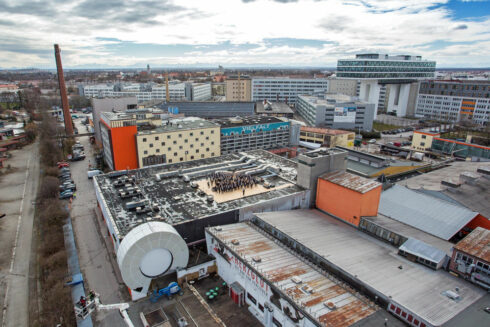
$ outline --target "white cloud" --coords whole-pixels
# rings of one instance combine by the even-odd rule
[[[62,47],[64,66],[99,64],[123,66],[146,62],[159,66],[170,64],[269,64],[334,66],[340,57],[349,57],[359,51],[380,51],[388,53],[405,53],[421,55],[438,61],[438,65],[454,66],[461,65],[490,66],[489,59],[479,53],[489,53],[490,17],[482,17],[478,21],[454,20],[446,7],[433,7],[449,2],[445,0],[303,0],[285,3],[269,0],[259,0],[245,3],[240,0],[228,0],[144,1],[145,6],[136,1],[122,0],[105,0],[101,2],[80,0],[68,2],[57,0],[40,2],[46,4],[41,15],[29,10],[11,9],[16,2],[0,0],[0,7],[10,11],[7,17],[16,24],[0,26],[0,67],[54,66],[54,59],[50,53],[54,42]],[[111,53],[110,48],[118,41],[104,40],[100,38],[112,38],[128,42],[159,44],[182,44],[195,45],[194,51],[187,51],[178,56],[163,53],[143,55]],[[331,42],[322,48],[289,44],[266,47],[264,40],[270,38],[310,39]],[[221,49],[207,51],[201,45],[218,45],[224,41],[235,45],[257,44],[257,49]],[[451,42],[441,49],[435,50],[423,45],[438,41]],[[19,50],[4,47],[6,41],[19,43]],[[450,45],[459,42],[475,42],[464,46]],[[43,50],[47,53],[29,53],[28,49]],[[77,8],[84,8],[84,12],[76,12]],[[20,52],[18,56],[11,55]]]

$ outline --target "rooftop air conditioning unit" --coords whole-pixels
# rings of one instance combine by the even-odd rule
[[[234,239],[230,242],[234,245],[238,245],[241,243],[236,239]]]
[[[301,284],[302,282],[301,278],[297,277],[299,276],[295,276],[291,278],[292,282],[294,282],[296,284]]]

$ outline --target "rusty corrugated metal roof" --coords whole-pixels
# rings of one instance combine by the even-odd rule
[[[455,245],[454,247],[456,250],[464,252],[475,257],[480,258],[486,262],[490,262],[490,231],[481,227],[478,227],[474,230],[462,240]]]
[[[303,312],[308,314],[316,320],[320,325],[332,327],[352,325],[376,312],[379,308],[366,298],[358,294],[350,287],[331,276],[321,273],[319,269],[301,260],[300,257],[280,246],[263,233],[259,232],[255,227],[245,223],[238,223],[208,229],[208,231],[234,251],[242,261],[249,263],[269,284],[274,286],[297,305]],[[298,284],[292,280],[293,276],[299,278],[302,282]],[[239,244],[234,245],[231,240],[237,240]],[[312,292],[305,291],[305,287],[310,288]],[[260,257],[259,262],[253,260]],[[326,304],[333,305],[330,309]]]
[[[319,176],[323,179],[333,183],[355,191],[361,193],[365,193],[377,187],[382,186],[378,181],[372,180],[356,175],[343,171],[335,171]]]

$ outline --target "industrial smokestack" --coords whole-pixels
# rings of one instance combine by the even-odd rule
[[[69,106],[66,90],[65,82],[60,53],[59,45],[55,43],[54,47],[55,51],[55,55],[59,85],[63,113],[64,117],[65,131],[66,135],[71,136],[74,134],[72,121]]]
[[[170,101],[169,90],[169,88],[168,73],[166,70],[165,77],[166,93],[166,102],[168,103]]]

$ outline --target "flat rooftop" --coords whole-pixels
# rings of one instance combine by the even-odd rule
[[[265,105],[263,101],[259,101],[257,102],[256,103],[256,113],[259,114],[289,114],[293,115],[293,110],[286,103],[278,102],[268,102]]]
[[[273,286],[282,293],[282,297],[288,299],[322,326],[349,326],[368,318],[378,311],[384,312],[384,316],[391,318],[389,314],[364,297],[358,294],[351,288],[330,275],[323,272],[317,267],[302,260],[300,256],[280,245],[269,235],[259,231],[259,228],[249,223],[240,223],[236,224],[208,228],[207,232],[214,236],[217,240],[224,244],[238,257],[249,264],[268,284]],[[301,283],[297,284],[292,280],[293,276],[301,279]],[[325,304],[330,302],[336,309],[329,309]],[[254,257],[260,257],[260,262],[252,261]],[[237,240],[240,244],[234,245],[232,241]],[[306,291],[311,288],[312,292]]]
[[[445,271],[435,271],[429,268],[410,261],[397,254],[397,249],[366,234],[328,215],[316,210],[293,210],[280,212],[256,213],[258,218],[286,235],[291,239],[309,249],[328,263],[336,267],[352,279],[374,290],[381,295],[413,312],[431,324],[437,326],[442,325],[470,306],[484,295],[485,291],[459,278],[453,276]],[[460,300],[456,302],[445,295],[444,291],[459,289]]]
[[[138,131],[138,135],[144,135],[157,133],[176,132],[174,131],[184,130],[203,129],[208,128],[219,127],[219,125],[215,123],[203,119],[192,117],[186,117],[188,118],[176,119],[170,119],[167,121],[163,121],[163,125],[149,130],[144,130]]]
[[[411,238],[416,239],[439,249],[446,253],[450,257],[452,252],[452,248],[454,244],[425,232],[416,228],[385,216],[379,213],[376,217],[363,217],[361,218],[372,222],[377,225],[407,238]]]
[[[264,124],[284,122],[284,121],[280,119],[275,117],[265,116],[248,116],[244,117],[239,117],[220,119],[216,119],[212,121],[216,122],[223,128],[227,128],[244,126],[253,125]]]
[[[354,133],[354,132],[342,130],[334,129],[321,128],[315,127],[305,126],[301,126],[301,131],[308,132],[323,134],[328,135],[338,135],[349,134]]]
[[[381,186],[382,184],[374,180],[368,179],[348,172],[342,171],[334,171],[323,175],[319,178],[349,189],[357,192],[363,194],[376,188]]]
[[[478,227],[468,235],[454,246],[455,249],[466,253],[475,257],[480,258],[487,262],[490,262],[490,230],[485,229],[481,227]]]
[[[112,217],[118,235],[121,239],[133,228],[142,223],[154,220],[176,225],[254,205],[297,193],[306,191],[295,183],[297,172],[297,163],[263,150],[254,150],[239,153],[181,163],[158,165],[134,170],[122,171],[96,176],[95,181],[100,190],[105,206]],[[257,187],[267,187],[266,191],[254,192],[254,188],[247,188],[244,196],[240,188],[237,195],[226,201],[215,201],[214,196],[210,191],[199,187],[199,182],[203,181],[206,186],[206,177],[214,171],[228,171],[233,172],[246,169],[258,171],[252,176],[263,180]],[[126,197],[120,196],[120,192],[126,192]],[[227,193],[214,194],[218,198],[220,194],[227,195]],[[144,209],[137,212],[137,207]]]

